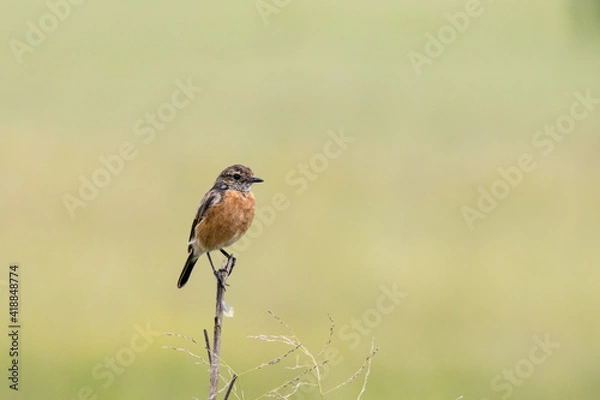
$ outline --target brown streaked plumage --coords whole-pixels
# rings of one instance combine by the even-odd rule
[[[253,183],[264,182],[261,178],[255,177],[251,169],[240,164],[236,164],[223,170],[216,180],[213,186],[203,197],[192,225],[188,245],[188,257],[178,281],[178,288],[183,287],[187,282],[197,260],[202,254],[206,253],[214,273],[216,273],[209,252],[219,249],[225,256],[231,257],[223,248],[229,246],[239,240],[248,229],[253,221],[255,210],[255,199],[251,189]]]

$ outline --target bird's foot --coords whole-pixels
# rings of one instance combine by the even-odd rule
[[[228,275],[230,276],[232,273],[235,266],[236,262],[237,259],[232,255],[234,254],[230,254],[228,257],[228,265],[230,264],[229,272]]]
[[[214,271],[214,274],[218,282],[219,286],[225,290],[226,290],[226,286],[230,286],[228,284],[224,282],[222,277],[220,273],[216,271]]]

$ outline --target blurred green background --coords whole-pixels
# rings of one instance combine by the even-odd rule
[[[239,260],[226,298],[237,314],[224,322],[223,357],[237,371],[245,371],[287,350],[284,346],[248,339],[249,335],[286,333],[266,312],[272,310],[289,324],[306,346],[318,353],[329,333],[328,312],[337,324],[331,346],[339,352],[322,385],[330,389],[356,372],[369,352],[372,336],[380,350],[373,362],[365,399],[599,399],[599,295],[600,108],[598,104],[565,135],[539,148],[532,141],[539,130],[556,123],[576,103],[575,92],[600,98],[597,2],[589,1],[484,1],[464,28],[417,72],[408,55],[415,51],[425,55],[426,33],[452,32],[447,15],[465,11],[469,1],[263,1],[150,3],[107,1],[60,7],[33,0],[6,5],[0,17],[3,46],[0,55],[0,184],[2,299],[7,297],[6,279],[10,262],[21,264],[21,380],[18,394],[8,388],[8,335],[1,334],[2,399],[206,399],[208,374],[191,356],[162,347],[176,345],[204,355],[203,349],[176,337],[138,335],[139,329],[202,337],[202,329],[212,327],[215,282],[203,257],[186,288],[177,291],[175,283],[185,260],[189,228],[200,199],[223,168],[236,162],[248,165],[267,182],[253,189],[263,216],[256,219],[250,236],[233,249]],[[484,219],[476,219],[471,230],[462,215],[463,206],[476,208],[482,186],[488,191],[502,177],[497,169],[515,167],[522,154],[530,154],[536,165]],[[203,88],[154,136],[137,134],[148,113],[167,112],[178,81]],[[242,376],[237,383],[247,399],[255,399],[293,376],[289,362]],[[105,184],[94,198],[70,214],[64,196],[77,196],[82,180],[95,176]],[[113,155],[128,141],[136,151],[115,174],[103,175],[101,158]],[[333,135],[342,134],[354,141],[329,160],[321,155]],[[356,399],[363,377],[324,398]],[[560,344],[540,363],[534,337]],[[285,195],[287,208],[271,213],[265,207]],[[380,296],[394,288],[404,294],[397,304]],[[28,31],[42,24],[50,31],[42,38]],[[319,399],[314,390],[292,398]],[[4,299],[0,319],[8,332]],[[519,380],[510,380],[503,374],[514,369]],[[64,20],[49,18],[53,6]],[[303,163],[311,170],[301,184]],[[114,370],[104,364],[116,358]]]

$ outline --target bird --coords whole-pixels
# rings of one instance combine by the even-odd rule
[[[254,218],[256,203],[255,198],[251,190],[253,184],[264,182],[261,178],[255,176],[250,168],[240,164],[236,164],[226,168],[219,174],[210,190],[203,196],[192,224],[187,248],[188,256],[177,283],[178,288],[185,286],[199,257],[206,253],[211,267],[221,286],[224,285],[214,267],[210,254],[211,251],[218,250],[229,259],[233,256],[223,249],[231,245],[241,238],[249,228]]]

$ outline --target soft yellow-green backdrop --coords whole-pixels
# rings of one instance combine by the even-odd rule
[[[287,333],[266,311],[271,310],[286,321],[315,356],[329,336],[328,312],[336,322],[323,389],[332,388],[358,370],[371,348],[372,336],[379,350],[372,363],[364,399],[599,399],[599,341],[600,103],[600,54],[593,26],[596,10],[573,10],[565,0],[475,1],[227,1],[141,2],[32,0],[5,5],[1,14],[0,135],[0,287],[2,399],[173,399],[207,398],[207,371],[188,355],[162,346],[182,347],[204,356],[203,347],[161,333],[169,331],[199,338],[212,323],[215,283],[204,257],[186,288],[178,290],[175,283],[184,261],[190,224],[200,199],[225,165],[246,163],[266,182],[253,188],[261,211],[249,238],[234,249],[239,261],[226,297],[237,313],[224,324],[223,358],[240,373],[287,351],[284,345],[248,339],[249,335]],[[20,391],[8,389],[8,266],[20,264]],[[283,363],[241,376],[237,385],[239,398],[255,399],[294,376],[294,355]],[[353,383],[328,395],[325,399],[357,399],[364,375]],[[170,121],[156,130],[144,119],[158,111]],[[103,187],[83,190],[86,199],[75,200],[85,179],[100,182]],[[317,391],[307,386],[292,399],[318,399]],[[540,136],[557,123],[568,133]],[[113,173],[106,172],[102,160],[112,160]],[[112,156],[120,152],[130,159],[119,161]],[[177,91],[188,84],[188,97]],[[493,190],[499,201],[482,193]],[[346,143],[330,145],[333,136]],[[441,34],[445,43],[431,42]]]

